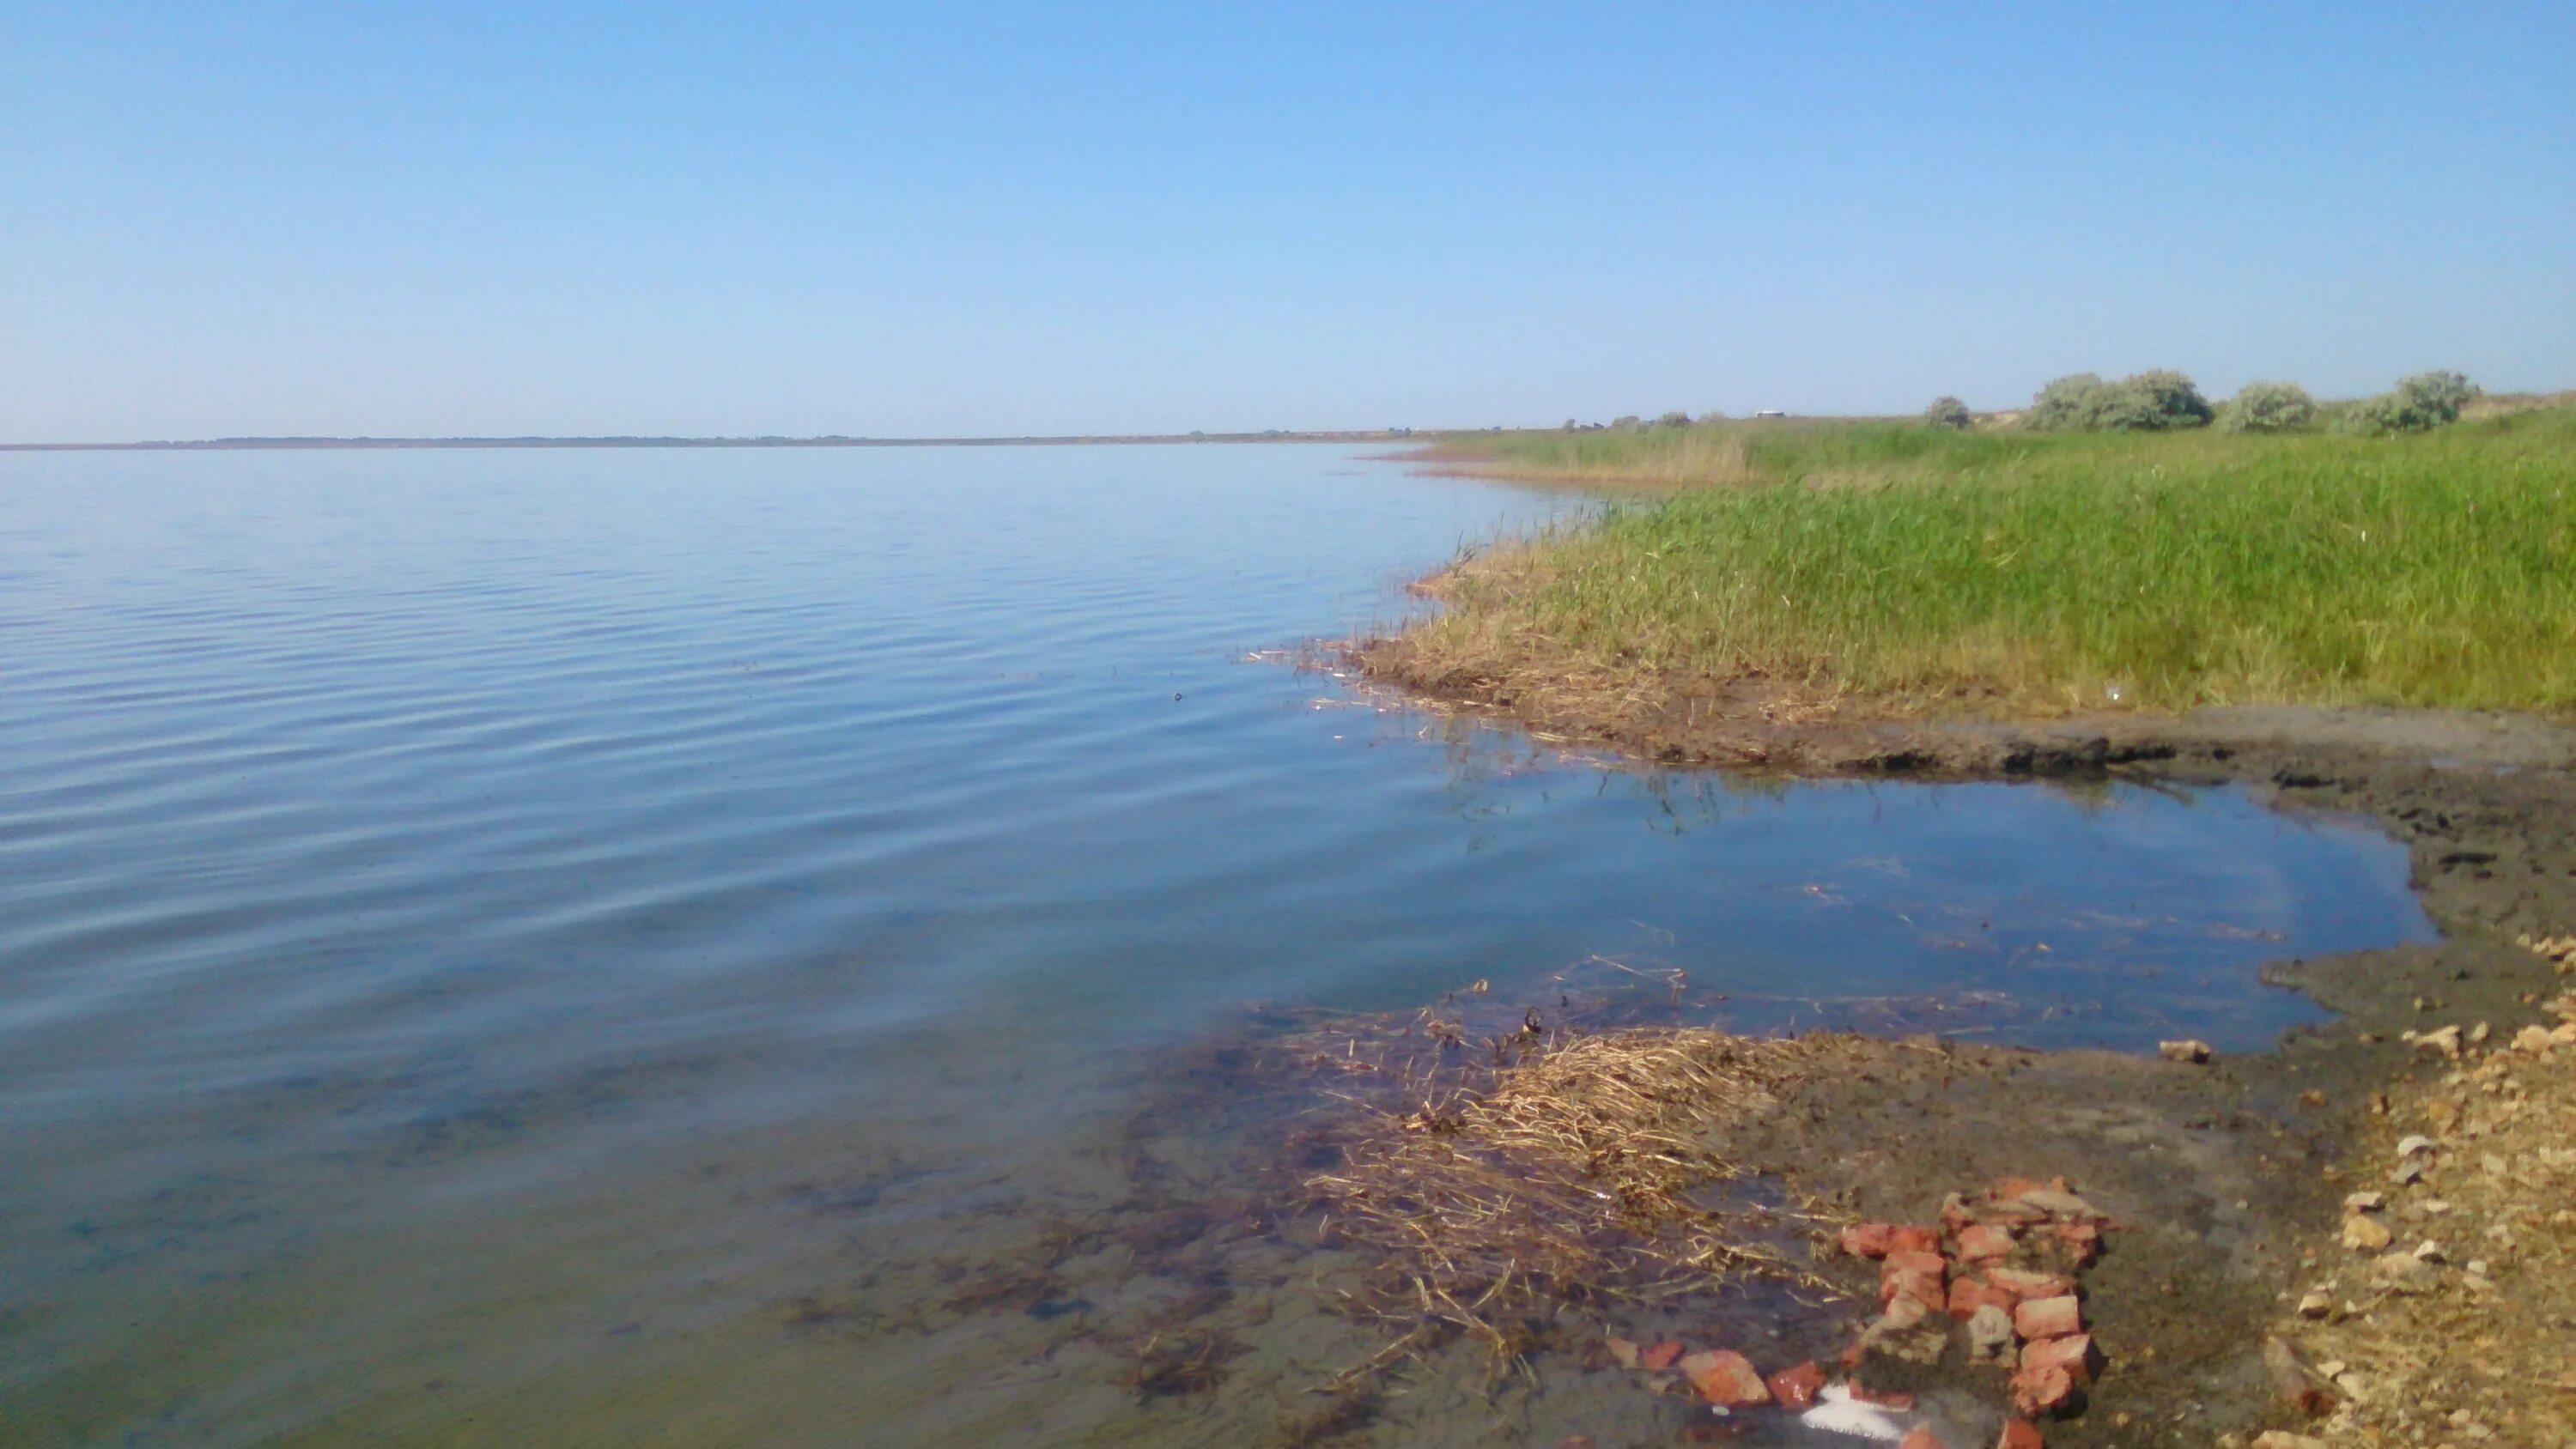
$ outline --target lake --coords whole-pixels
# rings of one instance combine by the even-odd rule
[[[1250,1224],[1191,1260],[1244,1346],[1221,1391],[1143,1399],[1120,1383],[1121,1348],[1179,1287],[1148,1226],[1156,1200],[1216,1202],[1273,1112],[1190,1065],[1283,1012],[1406,1012],[1474,982],[1529,993],[1570,967],[1687,975],[1704,1018],[1762,1031],[1830,1021],[2147,1050],[2163,1035],[2256,1049],[2317,1010],[2255,980],[2262,960],[2431,938],[2398,848],[2367,828],[2272,813],[2224,789],[1771,783],[1627,769],[1352,688],[1304,647],[1401,619],[1404,581],[1468,546],[1582,506],[1319,446],[0,454],[0,1436],[17,1445],[1259,1443],[1296,1394],[1368,1342],[1320,1307],[1301,1253]],[[1426,1384],[1365,1443],[1496,1442],[1491,1400]],[[1008,1271],[1065,1222],[1118,1229],[1049,1281],[1015,1289]]]

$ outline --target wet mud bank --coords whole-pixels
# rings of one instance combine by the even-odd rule
[[[2081,1280],[2082,1313],[2100,1372],[2054,1412],[2033,1413],[2048,1446],[2253,1443],[2268,1431],[2328,1433],[2358,1443],[2353,1397],[2292,1360],[2308,1318],[2367,1326],[2403,1308],[2340,1233],[2353,1192],[2387,1189],[2390,1125],[2428,1092],[2477,1093],[2480,1062],[2534,1028],[2563,1029],[2569,964],[2519,944],[2576,926],[2576,731],[2544,720],[2387,711],[2282,709],[2217,711],[2171,720],[2112,718],[2024,724],[1788,723],[1714,691],[1586,716],[1530,708],[1500,689],[1410,675],[1400,646],[1360,649],[1360,672],[1453,709],[1514,718],[1545,738],[1604,744],[1656,763],[1816,776],[1963,780],[2095,776],[2248,787],[2277,809],[2367,818],[2410,849],[2412,882],[2443,939],[2430,944],[2270,963],[2265,980],[2310,995],[2337,1016],[2290,1032],[2272,1052],[2175,1059],[2086,1050],[2045,1052],[1955,1041],[1890,1042],[1863,1068],[1785,1085],[1777,1112],[1717,1128],[1718,1149],[1850,1220],[1939,1226],[1944,1208],[2000,1179],[2066,1179],[2116,1224]],[[2014,1410],[2005,1374],[1953,1342],[1931,1363],[1871,1350],[1854,1372],[1917,1397],[1922,1420],[1952,1446],[1991,1445]],[[1836,1253],[1820,1236],[1818,1271],[1849,1294],[1848,1346],[1877,1314],[1879,1266]],[[2576,1345],[2576,1322],[2538,1329]],[[1727,1434],[1761,1433],[1739,1416]],[[2337,1278],[2348,1290],[2318,1307]]]

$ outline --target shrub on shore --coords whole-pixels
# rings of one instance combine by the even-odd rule
[[[2095,373],[2079,373],[2055,379],[2041,388],[2023,417],[2023,426],[2036,431],[2072,431],[2092,428],[2109,386]]]
[[[1963,431],[1973,425],[1974,415],[1963,401],[1953,396],[1946,395],[1935,399],[1924,411],[1923,420],[1929,426]]]
[[[2391,392],[2361,401],[2338,414],[2335,425],[2339,431],[2364,434],[2388,434],[2426,431],[2456,421],[2464,407],[2479,396],[2479,390],[2457,371],[2434,371],[2415,375],[2400,381]]]
[[[2314,400],[2303,388],[2289,382],[2256,382],[2248,384],[2216,412],[2215,427],[2223,433],[2278,433],[2304,430],[2314,423],[2318,411]]]
[[[2214,411],[2189,377],[2173,370],[2151,370],[2111,383],[2089,372],[2060,378],[2042,387],[2024,418],[2024,426],[2043,431],[2156,431],[2203,426],[2210,422]]]

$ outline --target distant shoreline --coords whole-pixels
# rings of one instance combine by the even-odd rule
[[[1402,442],[1439,436],[1409,429],[1344,431],[1286,431],[1141,435],[879,438],[839,436],[723,438],[610,436],[592,437],[478,437],[432,438],[244,437],[201,440],[106,443],[0,443],[0,452],[398,449],[675,448],[859,448],[882,447],[1116,445],[1224,443],[1369,443]]]

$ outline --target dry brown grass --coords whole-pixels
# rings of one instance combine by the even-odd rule
[[[1740,435],[1731,431],[1695,428],[1678,431],[1666,447],[1612,451],[1594,457],[1579,449],[1570,457],[1534,460],[1480,448],[1474,440],[1407,457],[1429,474],[1471,476],[1515,482],[1590,487],[1661,489],[1721,485],[1749,485],[1763,480]]]
[[[1360,1377],[1462,1334],[1483,1346],[1500,1372],[1551,1340],[1558,1309],[1668,1300],[1749,1276],[1796,1283],[1813,1282],[1779,1247],[1807,1215],[1741,1188],[1713,1198],[1708,1190],[1748,1175],[1707,1145],[1709,1129],[1772,1107],[1778,1087],[1845,1054],[1848,1040],[1825,1034],[1762,1041],[1708,1029],[1640,1027],[1586,1035],[1548,1031],[1532,1012],[1515,1032],[1473,1033],[1462,1013],[1431,1011],[1404,1023],[1371,1018],[1328,1024],[1289,1041],[1308,1069],[1339,1079],[1331,1094],[1350,1110],[1317,1129],[1307,1146],[1335,1148],[1336,1163],[1304,1180],[1305,1204],[1323,1237],[1360,1252],[1359,1282],[1340,1291],[1345,1311],[1390,1330],[1388,1348],[1352,1373]]]

